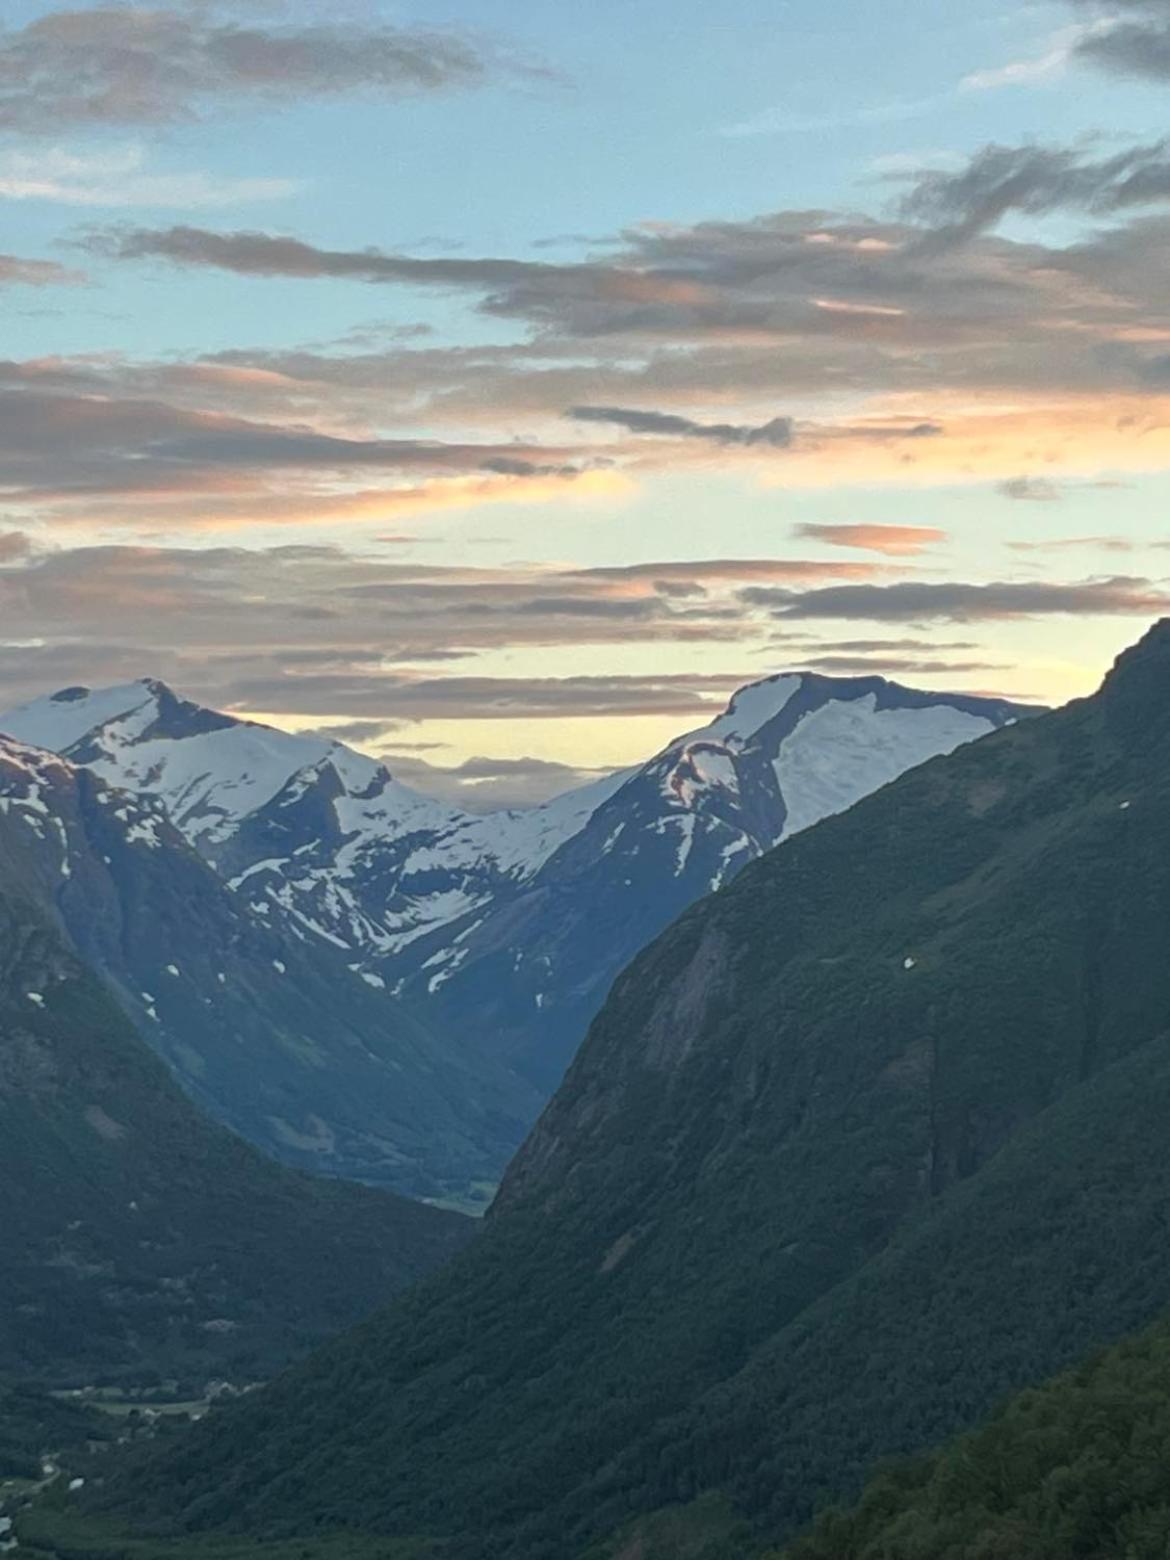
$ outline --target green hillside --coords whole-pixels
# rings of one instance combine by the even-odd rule
[[[471,1222],[388,1194],[286,1171],[198,1113],[143,1044],[106,991],[76,960],[38,908],[0,885],[0,1360],[4,1372],[56,1383],[157,1380],[161,1377],[256,1379],[368,1312],[396,1289],[446,1258],[465,1240]]]
[[[983,1427],[958,1439],[938,1453],[888,1467],[871,1480],[855,1509],[830,1512],[774,1560],[989,1560],[1161,1560],[1170,1550],[1170,1326],[1164,1321],[1049,1383],[1021,1393]]]
[[[840,816],[798,835],[682,919],[620,978],[567,1080],[512,1168],[486,1235],[435,1278],[125,1482],[115,1498],[141,1521],[276,1535],[346,1525],[392,1534],[438,1534],[474,1560],[568,1560],[646,1515],[720,1493],[761,1542],[781,1542],[821,1504],[853,1492],[876,1459],[933,1444],[984,1417],[1002,1398],[1151,1319],[1170,1302],[1170,1171],[1163,1148],[1170,1095],[1170,624],[1162,624],[1120,662],[1099,695],[929,763]]]

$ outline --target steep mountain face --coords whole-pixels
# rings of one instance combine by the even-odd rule
[[[97,692],[72,688],[1,717],[0,730],[65,754],[116,784],[156,796],[185,836],[240,893],[255,917],[284,914],[307,936],[344,950],[365,982],[405,999],[435,1028],[517,1075],[516,1103],[529,1090],[530,1110],[556,1085],[619,969],[690,904],[787,836],[842,808],[916,764],[1028,713],[1001,701],[917,693],[876,678],[843,680],[796,673],[743,688],[718,720],[677,740],[642,768],[610,777],[535,809],[482,816],[459,813],[397,783],[383,766],[336,743],[278,732],[199,709],[153,681]]]
[[[477,1180],[490,1181],[534,1107],[525,1089],[491,1064],[442,1041],[354,971],[346,957],[266,901],[262,916],[213,871],[174,828],[159,797],[112,790],[88,770],[0,738],[0,812],[8,826],[0,843],[0,879],[24,886],[51,914],[79,957],[104,977],[143,1036],[208,1112],[286,1161],[303,1168],[369,1180],[413,1194],[443,1199]]]
[[[293,735],[210,711],[180,699],[161,682],[147,681],[104,690],[68,689],[0,717],[0,729],[19,740],[52,750],[92,769],[111,784],[157,797],[186,839],[238,888],[245,884],[256,915],[277,904],[315,937],[359,956],[368,972],[438,927],[456,926],[514,878],[530,875],[586,818],[619,777],[527,812],[480,816],[450,808],[395,781],[383,765],[336,742],[310,735]]]
[[[6,1374],[58,1382],[149,1377],[152,1373],[255,1378],[366,1312],[397,1288],[444,1260],[467,1238],[470,1221],[383,1192],[305,1177],[271,1163],[231,1133],[206,1121],[141,1041],[106,987],[85,965],[62,928],[61,901],[75,890],[103,910],[102,872],[122,869],[113,851],[154,850],[169,826],[148,806],[119,798],[46,755],[5,745],[0,754],[0,1303],[0,1354]],[[76,838],[87,801],[91,809],[125,812],[102,829],[111,866],[81,848]]]
[[[888,783],[909,768],[1033,712],[996,700],[918,693],[876,678],[832,679],[808,673],[770,678],[741,690],[718,720],[681,737],[634,774],[498,909],[428,956],[425,968],[405,981],[405,992],[418,1001],[423,985],[432,996],[438,1026],[457,1031],[475,1015],[516,1068],[546,1090],[555,1088],[620,969],[696,900],[718,888],[777,843]]]
[[[635,1521],[716,1490],[763,1541],[783,1539],[827,1496],[851,1493],[875,1458],[922,1447],[975,1422],[1007,1394],[1150,1319],[1170,1303],[1170,1164],[1163,1150],[1170,1099],[1170,622],[1121,659],[1099,695],[929,762],[845,812],[797,834],[683,917],[621,976],[563,1085],[510,1171],[484,1236],[445,1271],[149,1468],[118,1496],[136,1515],[277,1534],[345,1524],[449,1537],[460,1555],[528,1560],[607,1555],[643,1553]]]

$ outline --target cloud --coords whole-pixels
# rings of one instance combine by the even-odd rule
[[[373,283],[394,283],[485,291],[549,277],[562,278],[566,268],[546,263],[493,258],[414,257],[372,248],[361,250],[331,250],[288,237],[249,231],[219,233],[185,224],[168,228],[118,227],[93,230],[84,241],[93,252],[124,260],[157,259],[181,266],[220,269],[243,275],[303,279],[349,279]]]
[[[804,523],[796,526],[796,534],[807,539],[819,541],[832,546],[870,551],[892,556],[914,556],[945,540],[948,533],[938,528],[905,525]]]
[[[960,83],[960,91],[982,91],[1049,83],[1063,76],[1072,59],[1092,31],[1091,27],[1077,25],[1062,29],[1053,35],[1039,53],[1030,57],[1011,61],[1004,65],[969,73]]]
[[[1095,161],[1078,152],[1063,147],[990,145],[980,150],[961,171],[925,170],[901,202],[901,213],[909,219],[932,227],[936,241],[957,242],[993,228],[1011,211],[1036,216],[1062,211],[1083,211],[1094,215],[1115,213],[1170,202],[1170,143],[1160,139]]]
[[[1053,615],[1160,615],[1170,610],[1170,594],[1147,579],[1121,577],[1064,584],[1043,582],[937,583],[910,581],[884,585],[838,585],[798,593],[764,587],[749,587],[739,593],[745,603],[770,610],[777,619],[842,619],[924,623],[933,621],[974,622]]]
[[[963,676],[974,673],[1007,672],[1012,668],[1002,663],[969,660],[962,661],[933,658],[929,656],[909,657],[874,655],[827,654],[808,658],[805,664],[807,669],[831,676],[876,675],[890,677],[914,677]]]
[[[234,547],[93,546],[32,552],[13,542],[0,563],[0,638],[24,644],[28,654],[15,670],[22,685],[46,686],[39,661],[56,654],[55,669],[71,650],[76,675],[93,655],[88,681],[123,680],[150,671],[217,688],[220,701],[345,720],[416,718],[414,685],[433,681],[435,662],[472,661],[480,653],[521,647],[693,643],[734,645],[757,630],[734,598],[733,576],[711,600],[661,596],[652,579],[532,566],[494,569],[413,564],[316,545],[253,549]],[[276,678],[283,690],[279,704],[258,705],[255,688]],[[819,578],[838,577],[829,564]],[[746,568],[737,580],[754,578]]]
[[[567,577],[584,581],[609,582],[626,589],[648,583],[657,591],[663,584],[691,586],[753,579],[804,583],[832,578],[871,578],[879,567],[869,563],[777,558],[717,559],[660,561],[627,565],[599,566],[574,570]]]
[[[794,423],[789,417],[776,417],[759,426],[701,423],[683,416],[655,411],[605,406],[581,405],[570,409],[566,415],[577,421],[618,425],[633,433],[706,440],[723,445],[766,446],[787,449],[793,441]]]
[[[220,207],[285,198],[299,190],[300,181],[275,178],[235,178],[198,172],[154,173],[147,170],[145,150],[138,145],[100,152],[76,152],[60,147],[39,149],[35,154],[10,149],[0,154],[0,198],[12,200],[37,200],[82,207]]]
[[[880,565],[842,560],[651,560],[629,569],[587,569],[530,565],[492,568],[405,562],[395,554],[302,544],[266,548],[134,546],[35,547],[7,537],[0,548],[0,708],[67,683],[123,682],[147,674],[160,676],[223,708],[288,715],[365,746],[380,745],[388,732],[397,747],[402,721],[557,718],[562,715],[676,715],[687,721],[750,677],[743,648],[760,641],[760,613],[736,594],[746,584],[810,585],[871,579]],[[645,676],[503,677],[484,674],[477,661],[506,649],[540,667],[540,649],[587,650],[586,667],[597,664],[602,647],[658,646],[650,663],[672,668],[674,646],[701,646],[706,670]],[[663,594],[662,581],[692,588]]]
[[[0,493],[11,503],[129,494],[226,496],[242,479],[246,490],[250,474],[288,470],[333,473],[378,468],[390,473],[428,475],[484,473],[518,482],[550,476],[563,481],[588,472],[543,449],[511,445],[469,444],[417,439],[355,439],[323,433],[309,427],[268,423],[179,408],[158,400],[121,399],[0,387]],[[393,491],[375,495],[369,506],[382,515],[394,506]]]
[[[201,119],[235,105],[283,107],[292,96],[300,100],[358,94],[387,99],[473,87],[492,76],[517,72],[522,67],[453,32],[373,24],[248,26],[195,10],[99,5],[91,9],[60,9],[0,35],[0,129],[56,134],[66,125],[157,125]]]
[[[64,267],[54,262],[22,258],[0,253],[0,286],[20,285],[38,287],[80,285],[85,279],[82,274]]]
[[[1141,544],[1133,540],[1121,537],[1105,535],[1067,538],[1057,538],[1039,541],[1014,541],[1007,544],[1012,550],[1023,552],[1044,552],[1089,549],[1098,552],[1129,553],[1140,550]],[[1149,544],[1157,547],[1167,545],[1162,543]]]
[[[23,533],[14,531],[0,532],[0,566],[18,559],[23,559],[31,555],[32,547],[30,539]]]
[[[391,745],[382,754],[396,778],[467,810],[483,812],[536,805],[598,779],[600,773],[534,757],[502,758],[474,756],[455,767],[440,766],[420,759]]]
[[[1097,16],[1098,25],[1088,30],[1076,47],[1076,57],[1112,73],[1157,81],[1170,80],[1170,14],[1164,0],[1113,0],[1106,5],[1097,0],[1073,0],[1081,8]]]
[[[895,99],[885,102],[825,112],[799,113],[783,107],[768,108],[749,118],[724,127],[722,134],[733,139],[751,138],[782,134],[817,134],[831,130],[876,124],[897,123],[915,118],[938,106],[942,99],[936,95],[917,99]]]
[[[996,487],[1000,495],[1014,501],[1055,503],[1063,497],[1061,486],[1047,478],[1024,476],[1020,476],[1000,482]]]
[[[1170,461],[1170,220],[1134,209],[1110,226],[1055,244],[976,231],[963,243],[932,244],[923,224],[822,211],[773,212],[745,221],[638,225],[572,263],[488,255],[415,256],[374,249],[328,249],[278,235],[175,227],[108,229],[89,244],[124,264],[148,258],[243,276],[334,279],[403,286],[420,312],[417,288],[457,289],[483,315],[518,326],[509,341],[357,343],[274,351],[242,346],[185,364],[45,363],[19,370],[46,389],[53,379],[81,393],[155,399],[261,422],[308,425],[330,436],[418,433],[419,439],[464,445],[497,441],[484,460],[553,467],[593,462],[600,449],[587,424],[613,431],[600,448],[613,463],[608,486],[599,472],[571,479],[573,493],[611,496],[662,471],[739,464],[757,481],[801,485],[991,483],[1042,467],[1054,479],[1163,469]],[[431,479],[431,491],[394,497],[386,516],[497,500],[502,469]],[[276,493],[257,506],[207,497],[208,510],[224,525],[276,517]],[[747,443],[751,430],[767,428],[780,404],[794,425],[781,463],[767,442]],[[323,518],[373,513],[380,497],[321,494]],[[527,501],[565,489],[554,471],[525,477]],[[564,408],[590,408],[575,440],[565,440]],[[1058,154],[1061,167],[1106,167],[1082,150]],[[289,517],[308,512],[307,495],[291,491]],[[734,405],[735,419],[710,413]]]

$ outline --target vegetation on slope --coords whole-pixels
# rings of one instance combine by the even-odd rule
[[[1121,662],[1101,695],[928,764],[845,814],[796,837],[684,918],[620,979],[568,1079],[511,1172],[485,1238],[429,1283],[129,1481],[119,1497],[139,1514],[196,1528],[234,1525],[271,1535],[341,1524],[450,1536],[468,1555],[563,1559],[638,1516],[722,1490],[765,1539],[780,1540],[826,1499],[849,1494],[876,1457],[913,1450],[976,1422],[1005,1395],[1155,1316],[1170,1300],[1170,1176],[1162,1146],[1170,1102],[1170,976],[1170,625],[1162,625]]]
[[[107,1439],[110,1433],[109,1423],[88,1406],[72,1401],[62,1401],[35,1387],[24,1383],[7,1385],[0,1383],[0,1484],[9,1479],[35,1480],[40,1478],[43,1459],[48,1453]]]
[[[0,887],[0,1356],[7,1371],[55,1383],[158,1379],[161,1375],[205,1381],[210,1374],[255,1380],[356,1319],[456,1250],[473,1228],[468,1220],[370,1189],[311,1178],[280,1168],[229,1132],[204,1120],[146,1048],[102,986],[79,965],[37,910]]]
[[[826,1513],[776,1560],[1118,1560],[1162,1560],[1170,1550],[1170,1326],[1164,1321],[1039,1388],[1023,1391],[987,1423],[935,1453],[887,1467],[874,1476],[855,1508]]]

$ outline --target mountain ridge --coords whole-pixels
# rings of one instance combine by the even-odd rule
[[[446,1270],[177,1452],[171,1463],[137,1471],[127,1508],[199,1528],[289,1533],[343,1521],[388,1534],[431,1532],[468,1556],[564,1560],[652,1512],[720,1490],[764,1540],[779,1541],[806,1519],[817,1496],[848,1494],[872,1461],[970,1425],[1000,1397],[1149,1318],[1170,1299],[1164,1120],[1170,1105],[1170,979],[1160,935],[1170,909],[1170,626],[1160,625],[1091,698],[935,759],[786,842],[686,914],[623,973],[560,1089],[510,1171],[482,1239]]]
[[[127,1015],[203,1109],[297,1168],[351,1175],[416,1195],[460,1200],[468,1183],[493,1180],[498,1159],[516,1142],[531,1104],[507,1074],[445,1045],[399,1003],[389,1003],[329,943],[309,938],[274,904],[258,916],[174,828],[159,798],[112,789],[89,769],[0,737],[0,811],[12,820],[2,854],[8,879],[32,885],[79,957],[102,975]]]
[[[471,1222],[383,1192],[300,1175],[268,1161],[239,1137],[203,1118],[132,1028],[125,1013],[68,939],[60,911],[60,889],[75,883],[85,893],[97,868],[77,847],[77,821],[54,794],[62,787],[98,787],[98,782],[49,755],[0,741],[0,1194],[4,1237],[0,1244],[0,1350],[6,1371],[60,1385],[179,1376],[200,1381],[219,1374],[251,1381],[294,1357],[457,1249],[472,1232]],[[143,832],[128,848],[150,851],[149,830],[170,826],[135,799],[108,793],[102,798],[128,817],[111,820],[111,834]]]
[[[400,785],[384,765],[326,738],[290,735],[203,711],[151,680],[93,694],[74,688],[0,717],[0,728],[64,751],[110,780],[157,794],[188,838],[261,917],[270,904],[308,936],[345,950],[361,979],[406,1001],[428,1024],[517,1078],[516,1109],[552,1092],[619,968],[688,906],[787,836],[928,757],[1035,712],[1011,701],[916,691],[878,677],[846,679],[780,672],[740,689],[715,719],[678,737],[648,761],[530,809],[466,815]],[[159,741],[159,730],[188,734]]]

